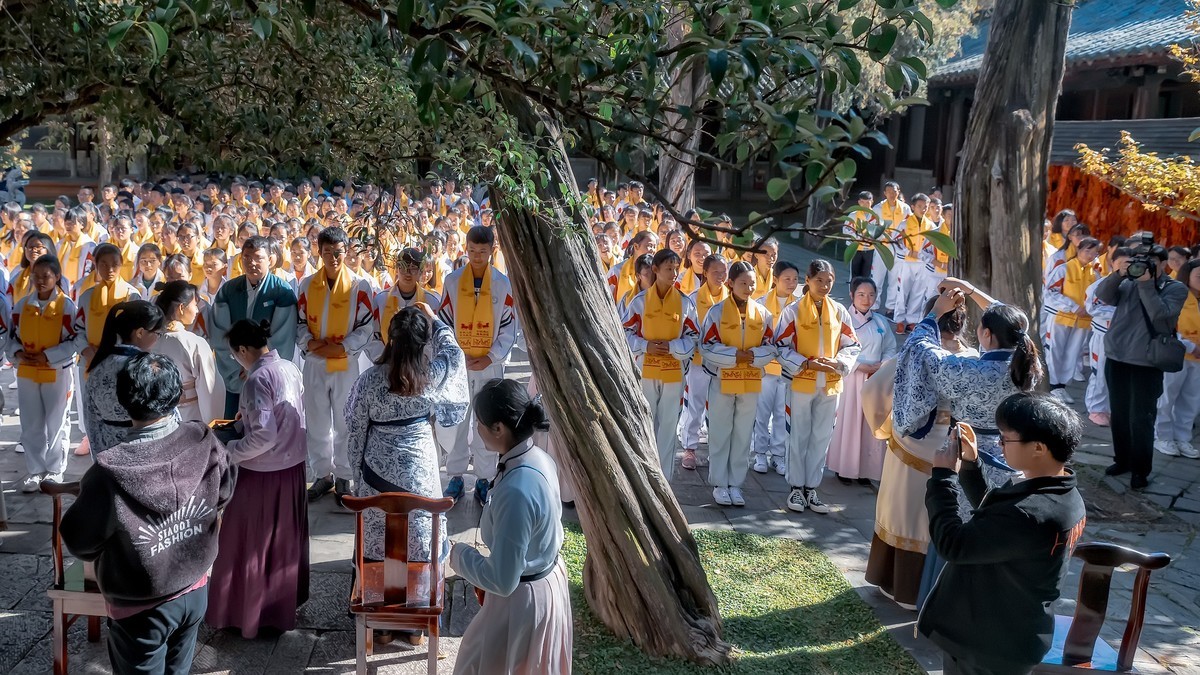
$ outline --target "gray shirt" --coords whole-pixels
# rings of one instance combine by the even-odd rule
[[[1127,364],[1148,367],[1152,367],[1147,357],[1151,334],[1147,320],[1153,325],[1155,335],[1175,334],[1178,320],[1188,292],[1187,285],[1160,275],[1154,280],[1138,281],[1125,278],[1114,272],[1099,282],[1094,294],[1097,300],[1116,307],[1110,327],[1104,342],[1107,358]]]

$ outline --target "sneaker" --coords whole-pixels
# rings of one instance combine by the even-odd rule
[[[787,508],[792,511],[799,513],[804,512],[808,505],[802,489],[798,488],[792,488],[787,501]]]
[[[336,503],[340,506],[344,506],[341,499],[346,496],[353,496],[349,479],[335,478],[334,498]]]
[[[1174,441],[1156,440],[1154,443],[1155,450],[1164,455],[1169,456],[1179,456],[1180,453]]]
[[[18,387],[18,383],[15,381],[9,385],[8,389],[12,390],[16,390]]]
[[[1073,375],[1073,381],[1082,383],[1087,381],[1087,376],[1081,371],[1077,372]]]
[[[694,450],[685,450],[681,462],[682,468],[689,470],[694,470],[696,467],[696,456]]]
[[[1149,483],[1147,476],[1136,475],[1131,476],[1130,485],[1133,490],[1141,490],[1147,487]]]
[[[787,472],[787,464],[785,461],[781,461],[775,460],[775,470],[777,474],[781,476],[785,476]]]
[[[907,325],[903,322],[896,322],[896,335],[904,335],[906,332]]]
[[[757,473],[764,474],[769,471],[769,465],[767,455],[756,454],[754,459],[753,470]]]
[[[482,506],[488,504],[491,485],[490,481],[483,479],[477,479],[475,486],[474,495],[477,502]]]
[[[1111,424],[1111,415],[1108,413],[1090,413],[1088,419],[1098,426],[1103,427],[1109,427]]]
[[[1198,450],[1189,442],[1183,441],[1177,443],[1177,447],[1181,456],[1191,459],[1200,459],[1200,450]]]
[[[713,498],[716,504],[722,506],[731,506],[732,503],[729,489],[721,487],[713,489]]]
[[[332,474],[318,478],[307,490],[307,497],[310,502],[315,502],[326,494],[333,490],[335,486],[335,482]]]
[[[64,482],[64,473],[60,472],[61,473],[47,473],[42,477],[42,481],[50,482],[60,484]]]
[[[1050,395],[1062,402],[1068,404],[1072,404],[1075,402],[1073,398],[1065,388],[1058,387],[1060,388],[1051,388]]]
[[[24,450],[22,443],[17,443],[14,448],[14,452],[19,453],[17,454],[22,454],[26,451]]]
[[[696,459],[696,467],[709,467],[709,459],[707,455],[701,455],[697,454]]]
[[[22,484],[21,491],[26,494],[39,492],[40,487],[41,475],[35,474],[27,475]]]
[[[745,505],[745,499],[739,487],[730,487],[728,490],[729,499],[733,506],[744,507]]]
[[[808,508],[814,512],[820,514],[825,514],[829,513],[829,507],[820,500],[815,489],[806,487],[804,496],[807,503]]]
[[[443,493],[444,497],[452,498],[456,503],[461,500],[465,492],[464,482],[462,476],[453,476],[450,480]]]
[[[1129,472],[1128,468],[1122,465],[1114,463],[1106,467],[1104,474],[1108,476],[1118,476]]]

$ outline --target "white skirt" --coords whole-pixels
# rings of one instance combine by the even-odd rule
[[[455,675],[569,675],[572,671],[573,623],[565,564],[560,559],[551,573],[540,580],[520,584],[508,598],[488,593],[482,608],[472,621],[463,637],[454,670]]]

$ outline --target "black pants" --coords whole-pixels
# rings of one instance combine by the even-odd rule
[[[1164,375],[1162,371],[1151,367],[1128,364],[1110,358],[1106,360],[1105,377],[1109,392],[1111,411],[1111,426],[1115,464],[1128,469],[1135,475],[1148,478],[1152,468],[1157,402],[1163,392]]]
[[[207,606],[207,585],[153,608],[123,619],[109,621],[108,651],[114,675],[152,674],[157,675],[186,675],[191,670],[198,630],[203,620]]]
[[[850,281],[857,277],[865,277],[870,278],[875,252],[873,249],[859,250],[851,260],[851,268]]]
[[[240,401],[240,394],[226,391],[225,408],[225,419],[233,419],[239,411]]]
[[[1031,672],[1031,668],[1020,666],[1010,666],[999,668],[987,668],[964,662],[957,659],[943,650],[943,675],[1018,675]]]

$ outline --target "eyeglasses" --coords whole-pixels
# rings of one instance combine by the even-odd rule
[[[1023,439],[1007,439],[1002,436],[999,439],[999,444],[1003,450],[1007,444],[1012,444],[1014,443],[1019,444],[1029,442]]]

